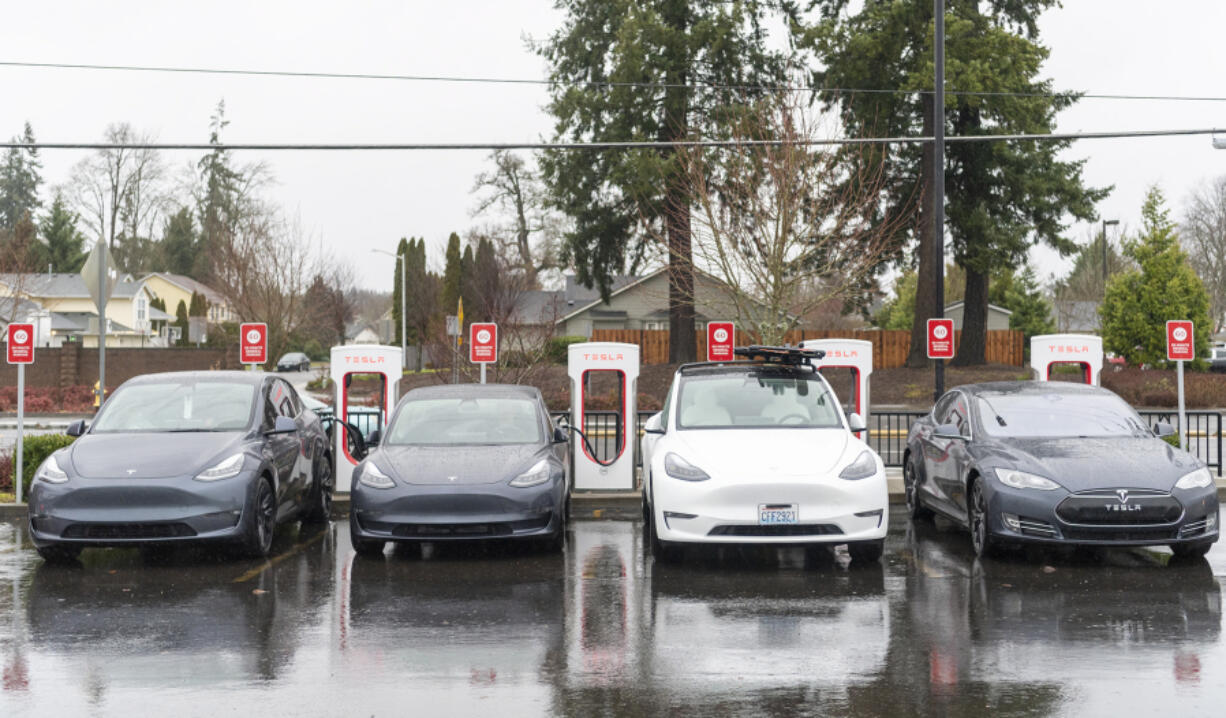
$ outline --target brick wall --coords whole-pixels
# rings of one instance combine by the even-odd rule
[[[225,349],[209,348],[113,348],[106,351],[106,374],[108,387],[115,387],[132,377],[156,372],[221,369],[240,369],[237,346]],[[35,350],[35,363],[26,367],[25,377],[26,385],[34,387],[60,387],[82,385],[92,386],[98,380],[98,349],[84,349],[77,343],[69,343],[60,348],[39,348]],[[16,367],[3,363],[0,367],[0,384],[16,385]]]

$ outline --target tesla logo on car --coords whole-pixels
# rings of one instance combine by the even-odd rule
[[[1127,501],[1129,494],[1127,490],[1117,490],[1116,494],[1119,499],[1120,503],[1127,503]]]
[[[452,481],[453,482],[457,480],[458,478],[458,476],[449,476],[448,479],[448,481]]]
[[[1109,512],[1130,512],[1139,511],[1143,508],[1139,505],[1133,504],[1105,504],[1105,509]]]
[[[132,474],[136,473],[136,469],[128,469],[126,473],[129,475],[134,475]]]

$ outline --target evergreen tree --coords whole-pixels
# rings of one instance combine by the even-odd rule
[[[564,141],[664,141],[720,136],[737,116],[783,79],[790,52],[771,50],[764,25],[790,16],[793,3],[773,0],[715,3],[686,0],[558,0],[564,16],[561,28],[536,50],[550,64],[553,87],[549,110],[556,119],[555,138]],[[666,236],[669,253],[670,362],[692,361],[696,355],[690,215],[677,151],[669,147],[634,151],[547,151],[542,158],[543,175],[554,205],[574,221],[564,240],[580,281],[608,296],[613,276],[627,269],[635,272],[652,236]]]
[[[463,270],[459,235],[453,232],[449,235],[445,258],[442,292],[442,309],[445,315],[454,314],[463,291]]]
[[[432,323],[439,322],[442,279],[437,275],[428,272],[425,241],[423,237],[415,241],[409,240],[409,252],[407,264],[408,280],[406,284],[407,298],[406,309],[409,338],[418,348],[418,360],[416,368],[419,372],[423,365],[422,347],[429,336]]]
[[[1175,225],[1170,219],[1162,192],[1156,186],[1149,189],[1142,210],[1143,227],[1140,236],[1124,243],[1125,256],[1137,263],[1135,267],[1110,278],[1100,311],[1105,349],[1126,357],[1130,364],[1166,365],[1166,320],[1193,320],[1196,359],[1191,365],[1202,369],[1213,325],[1209,319],[1209,295],[1179,244]]]
[[[3,164],[0,168],[0,230],[12,230],[25,214],[33,215],[41,205],[38,195],[42,181],[41,172],[41,163],[36,147],[12,147],[7,150]],[[32,144],[36,141],[31,126],[27,121],[22,136],[11,138],[14,143]]]
[[[1028,266],[1020,275],[1010,275],[1010,282],[1000,284],[1006,287],[1001,305],[1011,311],[1010,322],[1010,329],[1021,331],[1024,336],[1024,352],[1029,354],[1029,341],[1032,336],[1055,333],[1056,329],[1051,306],[1043,294],[1033,269]]]
[[[61,194],[57,193],[47,215],[42,221],[39,228],[44,242],[39,244],[37,266],[41,268],[51,267],[51,271],[63,273],[78,273],[85,262],[87,255],[84,248],[85,237],[78,229],[78,216],[69,209]]]
[[[190,300],[190,304],[188,310],[189,317],[203,317],[207,316],[208,306],[208,301],[204,295],[193,291]]]
[[[401,334],[402,329],[401,310],[401,296],[404,291],[404,279],[402,272],[409,261],[410,245],[409,240],[402,237],[397,246],[396,254],[397,258],[394,262],[394,273],[391,311],[392,315],[394,336],[393,344],[398,346],[402,343]],[[398,259],[404,255],[404,260]]]
[[[190,324],[189,319],[188,308],[184,301],[180,300],[177,305],[175,313],[176,319],[173,325],[180,328],[180,338],[178,344],[180,346],[189,346],[189,328]]]
[[[197,164],[202,186],[201,196],[197,198],[197,213],[200,226],[199,247],[192,275],[197,278],[207,278],[211,272],[209,257],[213,250],[231,233],[240,213],[239,201],[241,173],[233,168],[227,150],[217,148],[202,157]],[[209,145],[221,145],[221,133],[230,123],[225,118],[224,100],[220,100],[210,120],[210,132]]]
[[[1019,265],[1032,245],[1042,242],[1066,254],[1076,247],[1061,235],[1066,214],[1085,221],[1095,218],[1094,205],[1108,190],[1087,188],[1082,181],[1082,162],[1057,159],[1069,142],[970,142],[948,144],[945,171],[947,228],[952,239],[954,259],[966,270],[964,328],[955,364],[984,363],[989,276],[994,267]],[[900,88],[910,93],[818,93],[825,107],[839,111],[847,136],[933,135],[933,28],[931,0],[867,0],[851,13],[849,0],[825,0],[822,21],[798,32],[800,46],[815,49],[824,63],[814,75],[814,83],[823,87]],[[949,0],[946,12],[946,84],[959,92],[947,94],[943,117],[947,135],[1045,133],[1054,130],[1056,113],[1074,103],[1077,95],[1054,93],[1050,81],[1036,79],[1049,51],[1038,43],[1037,17],[1057,0]],[[867,154],[888,175],[888,190],[882,198],[882,221],[907,210],[916,199],[931,197],[934,155],[931,144],[881,147]],[[924,343],[926,319],[934,315],[933,218],[929,206],[924,206],[917,227],[918,289],[908,366],[927,365]]]
[[[472,244],[465,246],[461,262],[461,292],[465,314],[465,324],[486,321],[477,298],[475,268],[475,259]]]
[[[155,298],[150,302],[150,306],[166,313],[166,304],[164,298]]]
[[[162,267],[166,272],[194,277],[199,247],[191,211],[187,207],[183,207],[167,219],[164,229],[161,243]]]
[[[883,303],[874,320],[877,327],[884,330],[911,330],[915,310],[917,277],[914,270],[910,270],[900,275],[894,282],[894,296]]]

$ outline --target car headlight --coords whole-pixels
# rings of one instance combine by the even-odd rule
[[[371,461],[367,461],[361,472],[359,482],[368,487],[379,489],[389,489],[395,487],[395,481],[383,471],[379,469],[378,465]]]
[[[665,455],[664,464],[665,471],[670,477],[688,481],[699,481],[708,480],[710,477],[705,471],[691,464],[676,454],[670,452]]]
[[[60,467],[54,455],[50,455],[43,463],[35,473],[34,479],[56,484],[63,483],[68,480],[68,475]]]
[[[542,459],[527,470],[517,476],[510,481],[510,486],[521,487],[529,487],[541,484],[549,480],[551,476],[551,468],[547,460]]]
[[[244,460],[244,454],[239,453],[229,457],[196,475],[194,480],[207,481],[212,481],[231,478],[239,474],[243,468]]]
[[[847,466],[840,472],[839,477],[848,480],[857,480],[867,478],[876,474],[877,468],[877,464],[875,459],[869,451],[865,450],[852,463]]]
[[[1208,487],[1214,484],[1213,478],[1207,467],[1202,467],[1183,476],[1176,482],[1175,487],[1181,489],[1191,489]]]
[[[1020,489],[1034,489],[1048,491],[1060,488],[1059,484],[1044,477],[1029,473],[1011,469],[995,468],[997,479],[1009,487]]]

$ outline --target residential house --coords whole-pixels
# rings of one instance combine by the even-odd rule
[[[157,272],[144,276],[141,281],[145,283],[154,299],[164,299],[167,312],[173,321],[180,301],[190,310],[192,292],[201,294],[208,302],[207,325],[238,322],[239,318],[228,301],[220,293],[208,286],[186,275]]]
[[[1013,311],[989,303],[987,317],[987,327],[988,331],[1009,329],[1010,319]],[[955,330],[961,330],[963,325],[964,301],[960,300],[946,306],[944,310],[944,317],[953,320]]]
[[[0,297],[17,298],[19,306],[24,307],[26,315],[46,313],[45,332],[35,337],[39,346],[57,347],[70,340],[81,341],[84,347],[97,347],[97,308],[80,274],[47,273],[43,274],[0,275]],[[154,323],[166,319],[166,315],[150,306],[153,297],[143,282],[123,276],[115,285],[106,307],[107,331],[107,347],[167,346],[166,335],[154,330]],[[29,304],[38,305],[37,313],[30,309]]]

